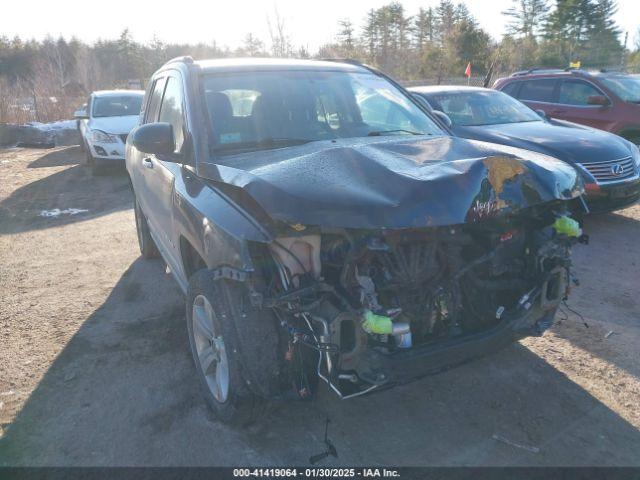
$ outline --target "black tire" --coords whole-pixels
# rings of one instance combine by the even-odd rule
[[[143,258],[150,259],[159,257],[159,252],[155,243],[150,233],[146,217],[142,211],[138,201],[134,195],[134,210],[137,234],[140,251]]]
[[[86,152],[85,161],[85,165],[91,167],[95,164],[95,160],[91,153],[89,148],[83,143],[84,147],[84,149],[82,149]]]
[[[96,160],[91,153],[90,148],[84,143],[84,149],[86,153],[85,164],[87,166],[91,169],[91,174],[94,176],[100,176],[104,175],[106,171],[99,161]]]
[[[224,279],[215,280],[209,270],[203,268],[190,278],[186,302],[188,335],[192,354],[206,402],[218,419],[232,425],[243,426],[255,421],[265,410],[269,399],[278,395],[280,391],[280,370],[278,362],[278,335],[271,311],[256,309],[250,305],[246,284]],[[208,300],[214,315],[213,319],[215,335],[222,336],[227,368],[228,387],[224,402],[215,397],[199,360],[193,321],[194,304],[202,296]]]
[[[99,163],[92,155],[89,149],[87,147],[86,152],[86,159],[85,163],[91,170],[92,176],[100,176],[104,175],[105,171]]]

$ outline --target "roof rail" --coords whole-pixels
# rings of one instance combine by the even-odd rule
[[[515,72],[509,76],[514,77],[535,73],[539,73],[543,74],[548,73],[559,73],[563,72],[576,73],[587,73],[584,69],[580,68],[570,67],[565,68],[553,67],[538,67],[529,69]]]
[[[181,56],[173,58],[167,61],[164,65],[167,65],[172,63],[181,62],[189,64],[193,64],[194,60],[192,56],[188,55],[184,55],[186,56]]]
[[[561,72],[566,70],[561,68],[541,67],[532,68],[525,70],[515,72],[509,76],[513,77],[525,75],[533,73],[546,73]]]

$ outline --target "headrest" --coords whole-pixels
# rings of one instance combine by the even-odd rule
[[[207,99],[209,110],[211,114],[213,122],[220,121],[224,121],[230,119],[233,115],[233,111],[231,103],[227,95],[220,92],[207,92]]]

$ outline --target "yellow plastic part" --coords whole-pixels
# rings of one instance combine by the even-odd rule
[[[391,334],[393,329],[393,325],[392,321],[390,317],[375,314],[372,312],[367,310],[364,315],[364,321],[362,325],[364,330],[369,333],[378,334]]]
[[[577,221],[571,218],[566,216],[561,217],[557,218],[552,226],[558,234],[564,234],[571,237],[577,237],[581,235],[582,231]]]

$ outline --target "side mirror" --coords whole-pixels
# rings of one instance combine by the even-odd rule
[[[74,112],[74,118],[77,119],[87,119],[89,118],[87,112],[84,110],[78,110]]]
[[[545,120],[549,120],[549,117],[545,111],[540,109],[536,109],[535,112],[536,113],[543,119]]]
[[[447,114],[443,112],[438,110],[434,110],[433,113],[449,128],[451,128],[453,124],[450,118]]]
[[[609,106],[610,102],[608,98],[602,95],[590,95],[587,99],[587,104],[590,105]]]
[[[164,122],[152,123],[139,126],[132,133],[132,143],[139,151],[150,154],[161,155],[167,155],[173,153],[175,149],[175,144],[172,125]]]

